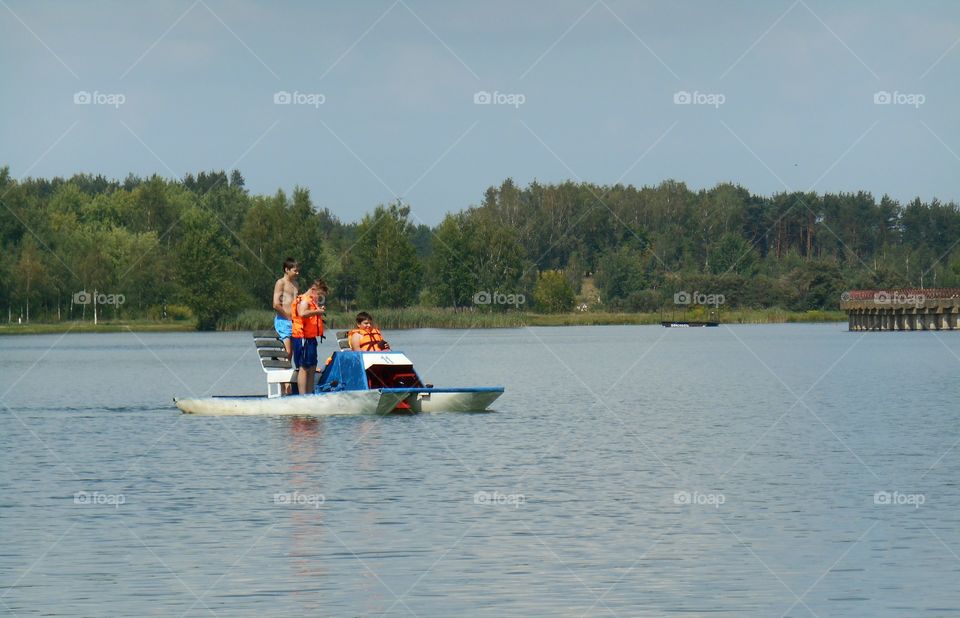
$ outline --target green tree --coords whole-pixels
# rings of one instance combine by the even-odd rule
[[[285,238],[286,198],[281,192],[271,198],[257,197],[252,200],[252,204],[245,214],[244,221],[239,233],[241,248],[238,261],[242,274],[239,278],[257,301],[256,306],[269,307],[272,303],[273,286],[277,278],[282,275],[282,264],[286,257],[294,257],[292,245]]]
[[[642,254],[626,246],[622,246],[609,251],[600,258],[595,278],[595,283],[601,295],[602,302],[607,303],[615,300],[628,298],[631,294],[647,287],[647,283],[644,268],[644,259]]]
[[[17,282],[17,298],[25,304],[25,316],[26,322],[30,321],[31,300],[36,301],[42,298],[45,284],[48,279],[48,270],[47,261],[41,250],[32,236],[27,236],[22,243],[19,257],[14,270]]]
[[[524,260],[524,250],[518,238],[518,232],[506,225],[492,213],[478,210],[468,212],[464,230],[469,251],[468,265],[475,276],[476,287],[474,293],[482,291],[489,293],[499,291],[506,294],[517,294],[526,292],[533,287],[535,272],[532,264]],[[490,305],[494,309],[505,310],[509,307],[501,305]],[[523,280],[525,274],[529,274],[531,280],[529,284]]]
[[[797,291],[797,295],[791,304],[792,310],[837,309],[844,284],[842,273],[836,262],[825,260],[812,260],[790,273],[788,277],[791,283],[791,287]]]
[[[474,294],[478,292],[477,275],[475,271],[476,261],[471,254],[470,240],[465,228],[466,224],[464,214],[446,216],[436,230],[432,253],[428,261],[428,283],[434,299],[440,306],[461,307],[469,304]]]
[[[295,187],[293,193],[292,200],[286,220],[287,224],[287,234],[286,238],[287,250],[294,252],[301,264],[301,271],[303,278],[312,280],[319,277],[324,273],[323,252],[323,233],[321,227],[321,221],[311,201],[308,188]]]
[[[191,308],[197,319],[197,330],[214,330],[220,320],[231,315],[247,301],[233,276],[235,269],[230,245],[227,239],[227,232],[223,231],[213,214],[194,209],[183,216],[182,223],[186,230],[176,250],[176,275],[181,288],[180,295],[184,303]]]
[[[709,272],[716,275],[723,275],[729,273],[733,273],[745,275],[752,275],[756,269],[756,256],[750,243],[737,234],[727,233],[711,247],[708,258]]]
[[[506,294],[519,294],[526,290],[524,282],[524,252],[518,240],[518,232],[506,225],[493,211],[480,208],[446,217],[435,232],[432,253],[428,261],[429,283],[432,298],[440,305],[457,307],[470,304],[477,293],[484,292],[488,294],[499,292]],[[503,306],[491,305],[490,309],[505,310]]]
[[[10,248],[2,243],[0,243],[0,308],[9,309],[14,295],[14,283],[12,275],[16,258],[16,254]]]
[[[542,311],[549,313],[557,313],[572,310],[575,298],[573,290],[563,272],[558,270],[543,271],[539,277],[533,293],[535,304]]]
[[[358,239],[353,250],[354,266],[357,270],[358,304],[369,307],[404,307],[413,304],[418,297],[422,282],[423,267],[417,258],[412,239],[414,229],[408,219],[410,208],[398,202],[387,206],[378,206],[372,215],[365,215],[358,228]]]

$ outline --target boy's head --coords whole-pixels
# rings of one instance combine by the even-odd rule
[[[310,288],[318,297],[320,304],[325,304],[327,295],[329,290],[326,282],[322,279],[317,278],[313,281]]]
[[[368,327],[372,326],[373,320],[372,316],[366,312],[359,312],[356,317],[356,325],[359,326]]]
[[[293,276],[299,274],[300,263],[292,258],[288,257],[284,262],[283,266],[285,274],[289,274]]]

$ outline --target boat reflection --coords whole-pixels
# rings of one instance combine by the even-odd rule
[[[352,504],[339,495],[331,502],[333,495],[342,491],[355,492],[357,488],[351,487],[354,475],[371,481],[380,463],[377,455],[382,446],[381,418],[349,419],[350,430],[344,439],[331,438],[328,433],[337,434],[341,426],[336,424],[330,429],[331,419],[320,417],[287,417],[282,420],[287,430],[288,473],[283,488],[291,498],[286,515],[290,532],[287,553],[294,583],[292,593],[319,615],[328,604],[327,594],[333,594],[332,581],[344,573],[331,573],[331,563],[345,552],[362,556],[375,548],[380,516],[376,510],[362,509],[354,519]],[[357,585],[362,591],[369,614],[381,611],[392,603],[392,597],[387,596],[379,579],[357,562]],[[352,519],[357,535],[336,537],[328,533],[328,518],[335,521],[344,517]],[[374,544],[358,543],[354,539],[365,539]]]

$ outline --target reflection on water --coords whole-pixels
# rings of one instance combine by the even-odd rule
[[[320,475],[317,466],[317,450],[323,446],[323,432],[322,419],[310,418],[292,418],[286,419],[290,430],[290,466],[291,504],[313,508],[297,508],[291,512],[290,555],[293,569],[299,578],[308,581],[327,576],[327,569],[323,562],[312,560],[317,548],[323,545],[323,511],[320,507],[326,499],[314,482]]]
[[[900,616],[960,614],[960,491],[957,487],[957,373],[960,339],[952,333],[847,334],[840,326],[791,326],[675,330],[656,327],[541,328],[529,330],[397,332],[390,337],[436,385],[507,385],[494,413],[386,417],[208,418],[178,415],[172,396],[255,393],[263,381],[247,334],[130,334],[0,338],[0,446],[4,453],[0,470],[0,612],[22,615],[562,615]]]

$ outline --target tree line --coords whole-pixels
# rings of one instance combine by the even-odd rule
[[[960,210],[955,203],[915,199],[905,204],[866,192],[753,194],[743,187],[725,183],[697,192],[672,179],[651,187],[565,182],[519,186],[509,179],[487,189],[478,203],[450,213],[433,228],[418,221],[407,203],[378,204],[358,222],[343,222],[326,208],[317,208],[306,188],[266,195],[250,194],[239,171],[202,172],[179,179],[128,177],[122,181],[84,174],[68,178],[15,180],[5,166],[0,173],[0,302],[12,319],[54,320],[88,318],[92,292],[113,295],[114,303],[101,309],[105,317],[154,318],[189,312],[206,329],[246,308],[269,308],[272,288],[285,256],[300,259],[304,277],[323,277],[333,286],[331,302],[349,308],[432,306],[488,311],[527,310],[557,312],[574,310],[655,311],[671,303],[677,291],[722,294],[728,306],[798,310],[835,309],[843,289],[881,287],[960,287]]]

